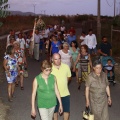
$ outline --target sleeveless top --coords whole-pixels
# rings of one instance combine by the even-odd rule
[[[75,62],[79,53],[79,48],[77,48],[75,52],[73,50],[71,46],[69,49],[71,53],[73,61],[74,62]]]
[[[41,74],[40,74],[36,77],[37,83],[37,100],[38,108],[49,108],[53,107],[57,104],[56,101],[55,86],[55,82],[54,75],[50,74],[48,77],[48,81],[47,85],[44,79],[43,79]]]
[[[80,63],[88,63],[89,62],[89,58],[88,53],[85,55],[80,54]]]

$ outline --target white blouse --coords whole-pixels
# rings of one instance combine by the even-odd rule
[[[68,52],[69,53],[65,53],[61,50],[60,49],[59,53],[61,56],[61,62],[65,64],[67,64],[71,69],[71,63],[70,58],[72,57],[69,49]]]

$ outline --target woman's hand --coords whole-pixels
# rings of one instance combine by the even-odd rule
[[[9,71],[8,73],[7,71],[7,76],[10,77],[11,76]]]
[[[75,72],[75,67],[73,67],[72,71]]]
[[[11,75],[9,71],[7,71],[9,70],[5,71],[7,76],[8,77],[12,76]]]
[[[59,107],[59,114],[61,115],[63,112],[63,108],[61,104]]]
[[[36,113],[35,109],[32,109],[31,114],[32,117],[36,117]]]
[[[110,105],[111,107],[112,103],[111,97],[108,97],[108,105]]]

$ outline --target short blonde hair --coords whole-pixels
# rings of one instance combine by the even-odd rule
[[[70,45],[66,42],[63,43],[63,48],[66,46],[70,47],[68,46]]]
[[[52,68],[52,64],[47,60],[43,60],[45,61],[42,61],[41,66],[41,70],[43,71],[48,68]]]

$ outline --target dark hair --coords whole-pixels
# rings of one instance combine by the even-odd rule
[[[93,67],[96,67],[96,65],[102,65],[101,61],[99,60],[95,60],[93,63]]]
[[[86,34],[83,30],[82,33],[82,34]]]
[[[6,50],[6,54],[11,55],[12,53],[12,51],[14,47],[13,45],[9,45]]]
[[[13,32],[12,28],[11,30],[10,28],[9,32]]]
[[[109,61],[113,62],[112,61],[111,59],[108,59],[107,62]]]
[[[83,46],[85,49],[87,53],[88,51],[88,46],[84,44],[85,45],[81,45],[80,48],[80,50]]]
[[[103,35],[102,40],[105,38],[106,38],[108,37],[104,36]]]
[[[72,43],[76,44],[75,45],[75,48],[79,47],[78,46],[77,42],[76,41],[72,41],[70,44],[71,48],[72,47]]]
[[[94,31],[91,29],[89,29],[89,32]]]

